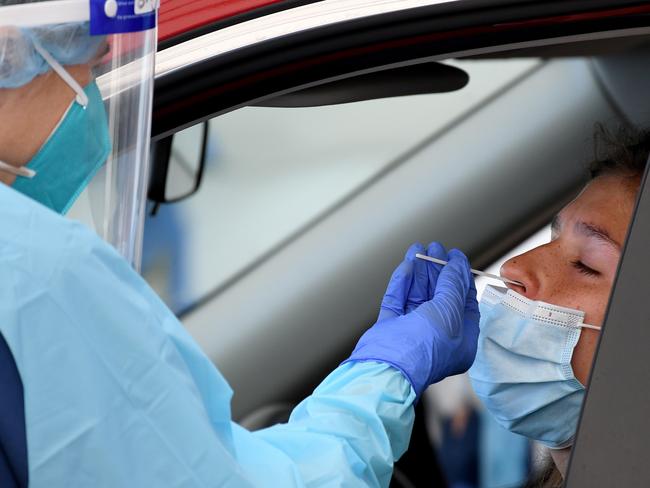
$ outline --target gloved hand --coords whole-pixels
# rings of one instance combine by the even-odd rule
[[[431,243],[426,251],[429,256],[449,261],[448,265],[442,266],[418,259],[414,255],[425,251],[422,245],[416,243],[410,247],[404,260],[393,273],[383,300],[378,320],[361,338],[348,361],[376,361],[388,363],[401,371],[411,383],[418,398],[426,387],[448,376],[465,372],[474,361],[479,330],[479,313],[475,287],[467,259],[461,251],[453,250],[447,254],[439,243]]]

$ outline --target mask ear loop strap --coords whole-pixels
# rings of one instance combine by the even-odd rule
[[[35,171],[25,167],[19,167],[13,166],[2,161],[0,161],[0,170],[11,174],[17,176],[28,178],[32,178],[36,175]]]
[[[80,85],[65,69],[62,65],[52,57],[50,53],[45,50],[36,39],[31,39],[35,49],[44,59],[50,66],[76,94],[76,101],[85,109],[89,102],[88,96]],[[32,178],[36,175],[35,171],[26,167],[17,167],[6,163],[0,160],[0,170],[19,177]]]
[[[45,60],[50,66],[70,87],[76,94],[76,101],[85,109],[89,102],[88,97],[80,85],[65,69],[61,64],[52,57],[50,53],[45,50],[36,39],[31,39],[36,50]]]
[[[601,327],[583,323],[584,324],[580,324],[580,327],[600,331],[601,329]]]

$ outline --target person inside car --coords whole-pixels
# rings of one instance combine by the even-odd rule
[[[560,487],[566,471],[581,406],[610,296],[639,187],[650,151],[650,130],[619,129],[615,136],[599,125],[596,135],[596,157],[590,166],[590,180],[575,199],[563,208],[553,220],[550,242],[508,260],[501,268],[501,276],[520,282],[521,286],[509,284],[509,290],[488,290],[481,301],[481,328],[477,357],[469,373],[475,390],[487,408],[503,427],[549,446],[551,461],[531,486]]]

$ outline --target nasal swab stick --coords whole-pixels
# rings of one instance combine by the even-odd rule
[[[520,286],[524,285],[520,282],[512,280],[493,274],[473,269],[469,269],[472,273],[479,276],[483,276],[494,279]],[[416,255],[417,258],[432,262],[438,264],[445,265],[449,262],[439,259],[418,253]]]

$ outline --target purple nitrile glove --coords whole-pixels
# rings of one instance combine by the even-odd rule
[[[462,252],[453,249],[448,255],[440,244],[434,242],[428,246],[427,255],[449,261],[445,267],[415,258],[415,253],[424,253],[423,245],[415,244],[410,247],[404,260],[393,273],[383,300],[378,320],[361,338],[348,361],[376,361],[388,363],[400,370],[411,383],[418,398],[426,387],[448,376],[466,372],[475,358],[479,328],[479,314],[474,282],[467,259]]]

